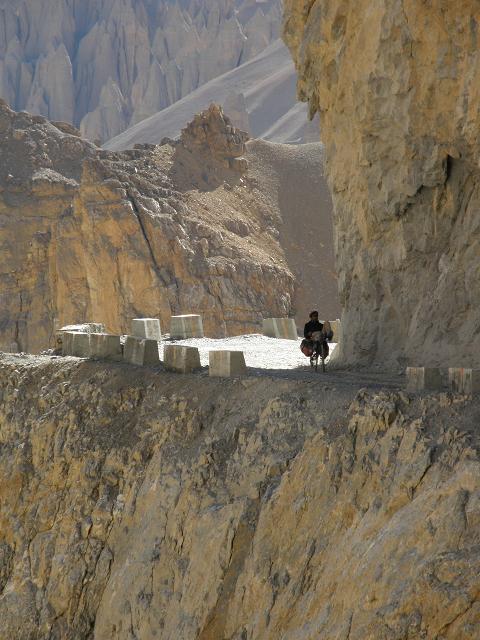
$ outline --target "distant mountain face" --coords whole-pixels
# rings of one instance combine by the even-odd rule
[[[213,102],[221,105],[235,126],[258,138],[278,143],[299,144],[319,141],[319,123],[317,118],[312,122],[308,122],[308,110],[306,104],[297,102],[296,91],[296,73],[290,53],[279,38],[258,55],[236,68],[214,78],[172,105],[130,127],[104,144],[104,148],[117,151],[130,148],[139,143],[160,143],[164,137],[177,138],[185,124],[193,118],[195,114],[205,109]]]
[[[281,19],[281,0],[0,0],[0,94],[13,108],[47,116],[51,119],[76,124],[87,138],[105,141],[145,118],[172,104],[211,79],[239,66],[264,50],[278,36]]]

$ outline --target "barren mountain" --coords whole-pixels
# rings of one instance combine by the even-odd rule
[[[15,110],[24,110],[56,120],[72,122],[90,139],[107,140],[132,125],[173,103],[208,81],[254,57],[278,36],[281,14],[280,0],[204,0],[78,0],[0,0],[0,94]]]
[[[168,331],[170,314],[196,312],[203,314],[206,332],[213,336],[259,331],[262,317],[293,315],[297,303],[300,323],[311,300],[335,318],[338,313],[331,235],[331,204],[322,173],[322,148],[320,144],[296,147],[253,141],[246,144],[247,135],[233,128],[217,106],[196,117],[185,129],[179,142],[116,153],[102,150],[72,133],[71,127],[55,126],[40,116],[12,112],[4,103],[0,105],[0,218],[1,270],[0,344],[4,350],[38,351],[53,344],[54,327],[95,318],[113,332],[128,332],[133,317],[159,317]],[[305,266],[319,276],[317,281],[297,279]],[[284,178],[301,168],[296,185],[287,190]],[[311,233],[312,224],[322,226],[323,247]]]
[[[119,150],[128,148],[137,143],[159,143],[164,136],[177,138],[185,122],[214,102],[222,105],[234,124],[250,132],[253,137],[281,143],[301,143],[319,141],[319,132],[317,119],[312,124],[308,119],[308,108],[303,104],[296,101],[296,73],[288,50],[279,39],[257,56],[237,68],[211,80],[169,107],[162,110],[125,131],[107,142],[104,147],[108,149]]]

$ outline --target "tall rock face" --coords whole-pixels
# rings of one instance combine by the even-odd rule
[[[445,394],[414,399],[401,392],[358,392],[331,388],[325,393],[318,381],[260,378],[236,381],[187,376],[187,386],[179,386],[178,375],[86,361],[3,355],[0,359],[0,609],[2,640],[127,640],[291,640],[374,639],[477,640],[480,621],[480,437],[474,425],[480,404]]]
[[[197,0],[187,3],[176,0],[46,0],[0,0],[0,96],[13,108],[76,124],[87,138],[104,141],[176,101],[209,80],[236,67],[255,56],[277,37],[281,20],[281,4],[279,0]]]
[[[480,366],[480,183],[478,130],[480,125],[480,68],[478,3],[473,0],[460,0],[456,3],[385,0],[349,2],[341,0],[285,0],[284,37],[293,55],[299,75],[299,96],[309,102],[311,115],[320,111],[322,135],[326,148],[326,169],[334,196],[337,265],[344,324],[343,359],[349,362],[379,362],[394,365],[407,363]]]

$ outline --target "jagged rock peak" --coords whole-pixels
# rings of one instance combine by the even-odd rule
[[[219,105],[213,104],[208,109],[196,115],[190,123],[182,130],[180,140],[183,147],[195,153],[208,153],[213,157],[228,161],[243,156],[246,150],[245,144],[249,137],[247,133],[235,127]]]

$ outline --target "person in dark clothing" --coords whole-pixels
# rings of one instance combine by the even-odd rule
[[[323,324],[319,320],[319,315],[318,311],[314,310],[309,315],[310,320],[305,324],[304,331],[304,337],[308,340],[312,340],[312,334],[315,332],[322,332],[323,328]]]

